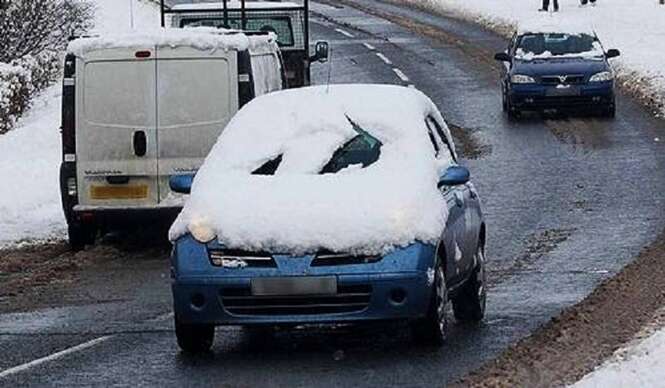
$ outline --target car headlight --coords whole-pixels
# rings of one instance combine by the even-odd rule
[[[525,75],[519,74],[515,74],[511,76],[511,82],[517,84],[522,84],[535,83],[535,79],[533,77]]]
[[[210,227],[208,223],[203,220],[194,220],[190,222],[188,227],[189,231],[194,239],[199,242],[205,244],[209,243],[217,237],[212,227]]]
[[[594,74],[590,79],[589,82],[603,82],[610,81],[614,79],[613,73],[609,71],[605,71]]]

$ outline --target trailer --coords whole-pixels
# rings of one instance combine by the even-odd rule
[[[275,1],[225,0],[221,2],[202,2],[179,4],[172,6],[167,6],[164,0],[160,0],[161,16],[161,23],[163,27],[167,26],[177,28],[204,26],[240,30],[250,33],[255,32],[274,32],[277,36],[277,42],[281,50],[288,88],[300,87],[310,85],[310,63],[315,62],[326,62],[328,58],[328,42],[316,42],[314,54],[310,55],[309,38],[309,0]]]

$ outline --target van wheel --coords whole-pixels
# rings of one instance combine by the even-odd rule
[[[78,223],[68,224],[68,238],[71,249],[75,251],[79,251],[84,249],[85,245],[90,245],[94,244],[97,232],[96,226],[92,225],[86,225]]]
[[[461,322],[478,322],[482,320],[485,314],[487,289],[486,288],[486,274],[484,250],[483,246],[479,244],[475,256],[477,265],[472,275],[462,287],[452,301],[454,314],[456,319]]]
[[[416,341],[423,344],[439,346],[443,345],[449,333],[449,328],[448,315],[450,308],[450,303],[443,265],[443,260],[439,260],[435,270],[435,276],[429,308],[426,317],[413,322],[411,327],[413,336]]]
[[[214,339],[215,329],[214,325],[200,324],[185,324],[180,322],[176,316],[175,321],[175,331],[178,345],[184,352],[193,354],[198,353],[203,353],[209,351],[213,343]]]

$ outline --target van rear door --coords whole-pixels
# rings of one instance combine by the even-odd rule
[[[84,206],[109,207],[119,208],[156,205],[159,198],[157,180],[157,159],[155,47],[136,49],[105,49],[88,53],[83,60],[83,79],[77,82],[77,98],[81,103],[77,105],[77,129],[76,138],[77,160],[77,176],[79,188],[79,204]]]
[[[231,50],[202,51],[189,47],[159,47],[157,55],[157,97],[158,103],[157,116],[158,140],[157,153],[160,194],[159,201],[164,206],[174,206],[183,205],[178,195],[171,192],[168,183],[170,176],[196,172],[230,119],[238,110],[238,98],[237,51]]]

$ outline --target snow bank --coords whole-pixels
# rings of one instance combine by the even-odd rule
[[[662,329],[635,346],[619,351],[616,358],[586,376],[572,387],[577,388],[600,388],[643,387],[661,387],[665,385],[665,329]]]
[[[207,51],[224,50],[237,50],[256,49],[262,46],[271,46],[276,45],[274,34],[249,37],[242,33],[207,27],[198,27],[182,29],[160,28],[126,32],[115,34],[105,34],[97,37],[83,38],[72,41],[68,47],[68,52],[84,57],[87,52],[103,49],[133,47],[176,47],[185,46]]]
[[[404,246],[417,240],[432,243],[438,239],[446,221],[446,205],[436,186],[439,174],[448,165],[450,158],[435,159],[423,118],[428,114],[440,117],[436,108],[426,96],[415,90],[396,86],[334,85],[276,92],[257,98],[243,108],[228,125],[197,174],[190,199],[170,230],[170,239],[175,240],[194,228],[208,230],[228,247],[297,254],[324,249],[333,251],[370,254],[385,252],[395,246]],[[365,168],[353,166],[334,174],[318,174],[336,150],[357,134],[349,119],[383,143],[379,160]],[[281,155],[282,161],[274,176],[251,175],[259,166]]]
[[[665,115],[665,15],[665,6],[658,4],[658,0],[623,0],[599,1],[596,7],[588,6],[582,9],[578,0],[559,0],[561,8],[557,14],[541,13],[536,12],[542,3],[538,0],[528,1],[485,0],[400,0],[400,4],[405,2],[438,12],[455,15],[484,25],[507,35],[518,26],[526,23],[533,25],[539,18],[542,25],[589,26],[597,33],[606,49],[615,48],[621,50],[622,56],[612,61],[618,71],[618,78],[622,86],[630,90],[635,89],[640,94],[653,99],[652,104],[659,114]]]

